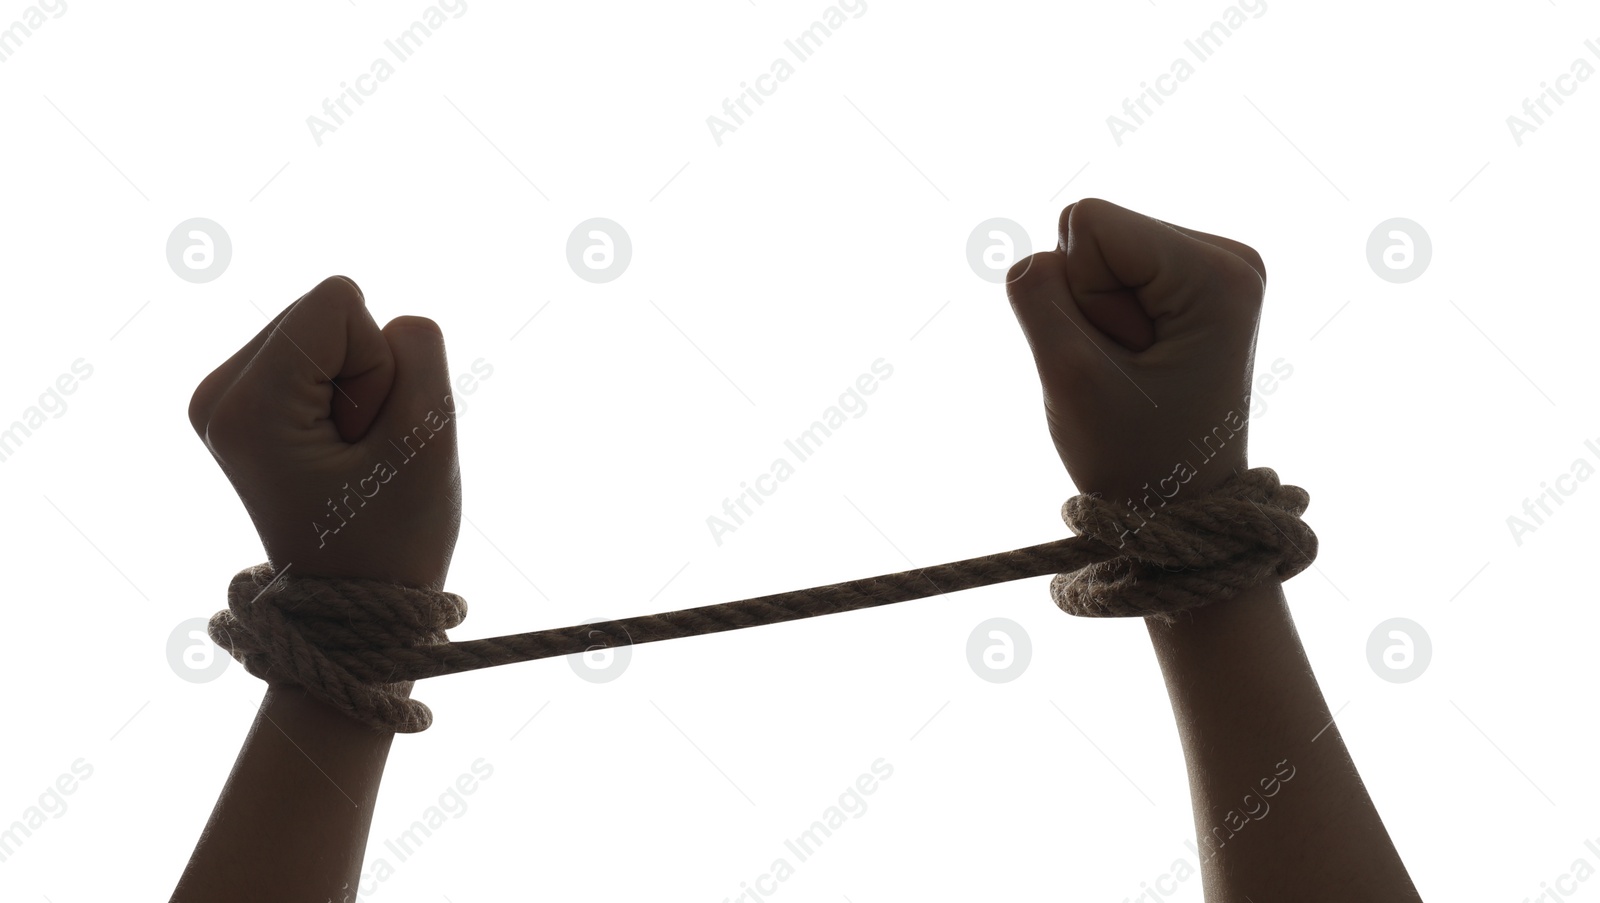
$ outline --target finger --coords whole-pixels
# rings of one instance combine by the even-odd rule
[[[267,336],[224,397],[231,401],[236,395],[242,403],[266,416],[284,418],[290,425],[305,429],[325,429],[329,423],[346,442],[358,440],[376,416],[393,381],[394,361],[384,337],[366,308],[362,294],[352,281],[331,276],[293,305]]]
[[[1118,345],[1135,352],[1144,350],[1154,343],[1156,337],[1154,321],[1145,312],[1136,295],[1130,288],[1119,283],[1110,288],[1083,284],[1080,279],[1074,299],[1084,312],[1086,319]],[[1073,248],[1071,240],[1073,215],[1080,202],[1073,202],[1064,207],[1058,219],[1058,248],[1065,256],[1068,252],[1083,254],[1083,248]],[[1105,202],[1091,198],[1083,199],[1091,205]],[[1084,221],[1080,218],[1080,230]]]
[[[1085,321],[1115,344],[1133,351],[1143,351],[1155,341],[1154,323],[1143,311],[1137,300],[1131,293],[1124,290],[1075,298],[1073,303],[1085,313]],[[1058,219],[1058,249],[1064,256],[1068,249],[1072,212],[1079,202],[1071,202],[1064,207]]]
[[[1073,202],[1066,205],[1062,210],[1058,218],[1058,239],[1057,250],[1064,252],[1067,250],[1068,238],[1070,231],[1070,219],[1071,213],[1076,206],[1078,202]]]
[[[1264,287],[1266,282],[1266,271],[1263,258],[1254,248],[1240,241],[1161,221],[1166,225],[1198,240],[1206,242],[1231,253],[1238,257],[1256,271]]]
[[[1103,355],[1097,327],[1087,321],[1074,302],[1067,288],[1061,251],[1047,251],[1034,254],[1015,264],[1007,274],[1007,293],[1014,314],[1027,339],[1048,398],[1050,388],[1074,384],[1085,372],[1084,363],[1099,360]]]
[[[1066,281],[1085,318],[1135,352],[1148,347],[1172,320],[1195,309],[1200,299],[1216,292],[1219,283],[1228,283],[1229,293],[1244,261],[1233,252],[1157,220],[1095,197],[1076,201],[1067,217],[1065,264]]]
[[[288,313],[307,296],[303,294],[300,299],[283,309],[275,316],[251,339],[230,357],[201,380],[191,397],[188,414],[192,427],[203,437],[216,405],[236,381],[239,375]]]
[[[1191,237],[1211,244],[1234,254],[1242,259],[1258,272],[1264,284],[1266,280],[1266,269],[1261,255],[1252,247],[1242,242],[1229,238],[1181,226],[1166,221],[1156,220]],[[1073,202],[1064,207],[1059,217],[1058,226],[1058,250],[1066,251],[1070,216],[1077,202]]]
[[[435,322],[425,317],[403,316],[390,321],[382,330],[382,335],[392,352],[394,363],[393,385],[364,442],[393,459],[396,451],[401,452],[406,460],[428,446],[442,447],[448,450],[446,455],[430,455],[432,459],[454,461],[455,437],[454,433],[455,407],[444,340],[441,330]]]

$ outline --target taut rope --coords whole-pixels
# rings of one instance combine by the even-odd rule
[[[467,605],[460,595],[371,580],[276,574],[268,563],[241,570],[230,583],[229,607],[211,618],[208,634],[258,678],[296,684],[376,729],[416,733],[432,724],[431,710],[408,695],[414,680],[518,662],[758,626],[873,607],[1052,573],[1051,593],[1057,605],[1070,614],[1094,617],[1151,617],[1170,622],[1177,611],[1224,600],[1265,579],[1288,579],[1312,564],[1318,538],[1300,518],[1310,500],[1303,488],[1281,484],[1272,468],[1255,468],[1234,476],[1208,494],[1165,504],[1146,517],[1128,507],[1091,495],[1076,495],[1064,504],[1061,515],[1077,535],[1029,547],[895,573],[687,609],[484,639],[449,642],[444,632],[464,620]]]

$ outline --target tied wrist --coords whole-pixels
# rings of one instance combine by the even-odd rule
[[[691,609],[609,623],[623,631],[642,630],[632,641],[649,642],[838,612],[928,595],[925,584],[941,592],[1056,572],[1050,591],[1056,604],[1070,614],[1092,617],[1142,617],[1171,623],[1184,610],[1233,598],[1250,587],[1290,578],[1313,563],[1318,538],[1300,518],[1310,500],[1303,488],[1282,485],[1270,467],[1241,472],[1206,493],[1196,492],[1146,512],[1087,493],[1067,500],[1061,514],[1077,537],[945,565]],[[432,724],[429,707],[410,698],[411,684],[398,675],[427,676],[581,651],[591,646],[597,628],[578,626],[451,644],[444,632],[464,620],[467,603],[456,593],[365,579],[276,575],[264,563],[238,572],[229,588],[229,608],[212,617],[208,634],[253,674],[273,684],[291,684],[378,731],[418,732]]]
[[[207,629],[211,638],[243,664],[247,671],[273,685],[294,685],[335,709],[378,731],[419,732],[432,725],[431,709],[410,697],[414,681],[393,679],[395,661],[408,649],[447,642],[446,629],[459,625],[466,615],[466,602],[456,594],[367,579],[274,575],[269,563],[240,570],[229,586],[229,608],[214,614]]]
[[[1233,598],[1246,589],[1268,582],[1286,580],[1310,566],[1317,553],[1317,536],[1300,518],[1309,504],[1309,494],[1299,487],[1281,484],[1274,470],[1262,467],[1241,472],[1207,492],[1145,510],[1090,494],[1075,495],[1062,506],[1062,517],[1077,535],[1090,537],[1121,553],[1116,557],[1055,577],[1050,586],[1057,606],[1072,615],[1091,617],[1144,617],[1172,623],[1177,612]]]

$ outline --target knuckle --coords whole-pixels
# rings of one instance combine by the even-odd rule
[[[1047,264],[1056,252],[1047,251],[1032,254],[1017,261],[1008,269],[1005,280],[1008,293],[1013,299],[1033,294],[1040,289],[1049,269]]]
[[[1085,197],[1071,205],[1074,218],[1081,216],[1093,219],[1102,216],[1116,205],[1099,197]]]
[[[336,275],[328,278],[327,282],[337,282],[341,289],[340,293],[349,295],[359,302],[364,304],[364,293],[356,282],[350,277],[342,275]]]
[[[1082,201],[1075,201],[1063,207],[1058,215],[1057,224],[1057,233],[1060,248],[1065,249],[1070,233],[1070,225],[1073,212]]]
[[[187,415],[192,428],[200,437],[204,438],[210,411],[210,395],[208,388],[209,377],[198,385],[192,394],[187,409]]]
[[[283,330],[295,328],[309,322],[323,322],[327,316],[344,316],[353,311],[365,307],[364,297],[352,281],[342,276],[330,276],[320,282],[304,296],[289,307],[278,328]]]
[[[1229,299],[1251,308],[1260,307],[1265,293],[1264,271],[1240,253],[1220,255],[1213,273],[1213,283],[1218,291]]]
[[[223,381],[231,375],[226,363],[211,372],[198,383],[190,398],[187,410],[187,416],[192,427],[199,436],[204,439],[208,423],[220,397],[226,392],[227,388]]]
[[[1079,199],[1063,208],[1059,218],[1058,229],[1061,247],[1065,248],[1073,231],[1082,230],[1092,230],[1094,224],[1103,215],[1107,202],[1098,198],[1091,197]]]
[[[349,311],[364,307],[364,300],[352,283],[340,277],[330,277],[319,287],[318,300],[324,306],[343,311]]]
[[[1242,243],[1236,243],[1236,252],[1256,273],[1260,281],[1265,284],[1267,276],[1264,260],[1259,252],[1249,245]]]

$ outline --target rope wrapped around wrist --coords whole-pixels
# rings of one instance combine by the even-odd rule
[[[408,698],[414,681],[395,675],[395,657],[405,650],[447,643],[446,629],[460,625],[466,614],[466,601],[459,595],[370,579],[275,575],[270,564],[262,563],[237,572],[229,586],[229,608],[212,615],[207,634],[254,675],[266,681],[299,685],[326,703],[377,730],[420,732],[432,724],[432,711],[422,702]]]
[[[1162,504],[1144,513],[1129,505],[1082,493],[1066,501],[1061,516],[1077,535],[1029,547],[929,567],[694,608],[483,639],[449,642],[445,632],[463,621],[467,604],[459,595],[373,580],[276,574],[268,563],[240,570],[229,586],[229,607],[211,618],[209,636],[259,678],[295,684],[377,731],[424,731],[432,722],[431,710],[408,695],[415,680],[499,665],[756,626],[873,607],[1052,573],[1051,593],[1058,607],[1073,615],[1096,617],[1145,617],[1171,622],[1180,611],[1229,599],[1249,587],[1270,579],[1286,580],[1310,566],[1317,553],[1317,537],[1301,519],[1310,497],[1299,487],[1280,484],[1272,468],[1256,468],[1237,474],[1209,492]]]
[[[1179,611],[1225,600],[1268,579],[1287,580],[1308,567],[1318,554],[1316,533],[1299,518],[1309,506],[1309,494],[1301,487],[1281,484],[1271,468],[1256,468],[1237,475],[1205,494],[1151,508],[1146,516],[1133,505],[1090,495],[1076,495],[1063,505],[1062,518],[1076,533],[1116,547],[1118,556],[1055,577],[1051,584],[1052,597],[1061,609],[1073,615],[1097,617],[1151,617],[1171,624]]]

